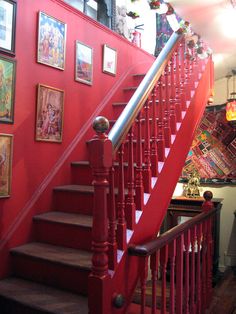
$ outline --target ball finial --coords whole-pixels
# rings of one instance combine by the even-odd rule
[[[93,129],[94,129],[96,133],[105,133],[109,128],[109,122],[106,118],[102,116],[98,116],[98,118],[97,116],[93,122]]]
[[[203,194],[204,199],[207,201],[211,200],[213,197],[213,193],[210,191],[205,191]]]

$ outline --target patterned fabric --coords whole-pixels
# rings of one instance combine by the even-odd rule
[[[195,171],[199,173],[202,183],[228,184],[236,184],[236,128],[226,120],[226,114],[225,109],[215,110],[213,111],[205,111],[204,115],[195,133],[195,137],[188,155],[183,169],[181,182],[184,182],[184,179],[188,178],[191,173]]]
[[[156,14],[156,39],[155,56],[157,57],[163,48],[173,32],[166,18],[165,14]]]

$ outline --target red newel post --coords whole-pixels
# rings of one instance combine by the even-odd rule
[[[108,273],[108,257],[107,253],[108,249],[108,221],[107,206],[108,180],[109,174],[112,164],[112,144],[105,133],[108,129],[109,123],[107,119],[103,117],[97,117],[93,123],[93,127],[97,134],[94,137],[88,144],[89,154],[89,159],[93,174],[94,198],[93,217],[92,240],[92,249],[93,253],[92,262],[92,268],[88,283],[89,301],[89,314],[104,314],[110,312],[110,277]]]

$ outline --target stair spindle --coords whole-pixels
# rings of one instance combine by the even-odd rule
[[[165,148],[164,129],[164,124],[163,119],[164,121],[164,110],[163,91],[163,85],[162,87],[163,79],[163,75],[162,75],[159,80],[158,85],[159,96],[158,109],[158,147],[157,145],[158,151],[158,160],[162,162],[164,162],[165,158]]]
[[[144,201],[144,192],[143,179],[142,160],[142,139],[141,120],[141,113],[138,114],[137,123],[137,135],[136,158],[137,162],[136,163],[136,170],[135,187],[136,196],[135,194],[136,207],[138,210],[142,210],[143,209]]]
[[[196,226],[193,226],[191,230],[190,231],[191,250],[191,271],[190,286],[191,284],[190,293],[190,313],[192,313],[194,314],[196,310],[195,305],[195,296],[196,280],[195,276],[196,270],[195,263],[196,245]]]
[[[175,271],[176,253],[176,241],[175,239],[170,243],[169,248],[170,267],[170,289],[169,306],[169,310],[170,314],[174,314],[175,312]]]
[[[168,245],[165,245],[160,251],[160,257],[161,275],[162,284],[161,293],[161,312],[162,314],[166,314],[166,275],[168,256]]]
[[[154,86],[152,93],[152,127],[151,146],[151,166],[152,176],[157,177],[158,175],[158,163],[157,144],[157,115],[156,111],[157,103],[157,85]]]
[[[173,53],[170,63],[170,122],[171,134],[176,134],[176,122],[175,105],[176,101],[175,96],[175,88],[174,71],[174,55]]]
[[[145,118],[145,134],[144,153],[144,165],[143,174],[144,190],[146,193],[150,193],[151,191],[151,168],[150,149],[150,118],[149,120],[150,114],[150,95],[146,101],[144,106]]]
[[[165,143],[167,148],[170,148],[171,144],[171,138],[170,119],[170,106],[169,87],[169,62],[166,67],[164,72],[165,80],[164,87],[165,85],[165,100],[164,119],[164,133]]]
[[[185,295],[184,313],[188,314],[190,313],[189,310],[189,268],[190,270],[189,263],[189,258],[190,240],[190,231],[189,229],[185,232],[184,236],[185,258],[185,274],[184,278],[185,284]]]

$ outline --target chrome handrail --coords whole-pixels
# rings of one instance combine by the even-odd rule
[[[119,117],[114,125],[110,131],[107,137],[111,140],[113,147],[113,153],[115,153],[124,139],[133,123],[148,97],[151,91],[160,77],[165,67],[170,59],[175,48],[177,44],[183,36],[183,34],[174,32],[149,70],[133,95]]]

